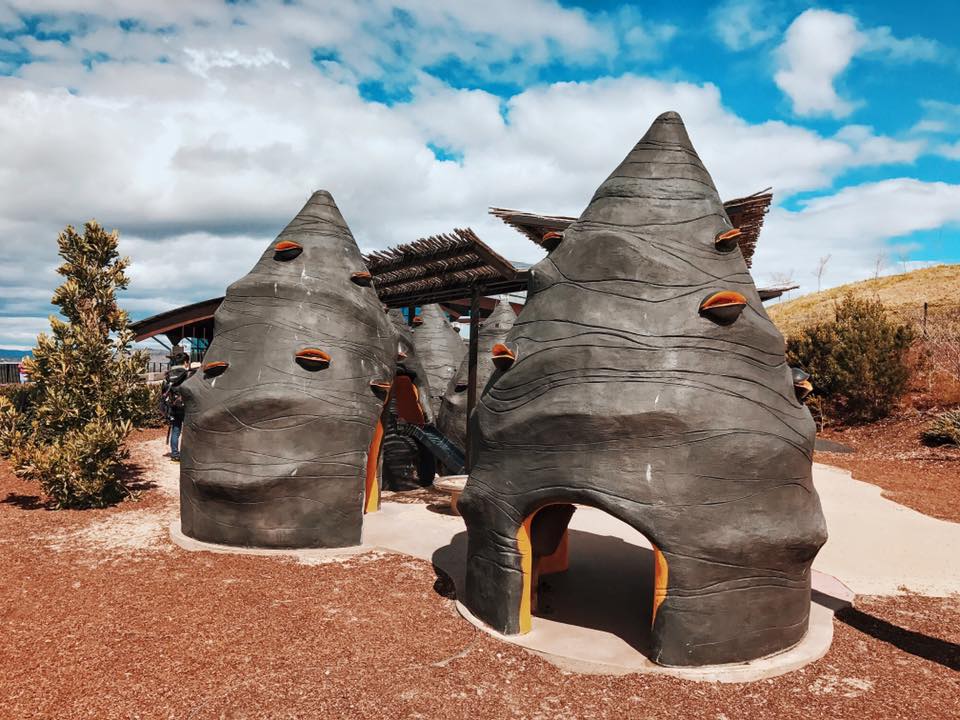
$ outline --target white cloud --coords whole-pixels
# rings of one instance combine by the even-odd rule
[[[727,48],[736,51],[742,51],[762,44],[773,38],[779,31],[779,14],[775,12],[769,3],[763,5],[757,0],[729,0],[715,7],[710,14],[711,25],[714,33]]]
[[[960,185],[937,182],[924,182],[909,178],[896,178],[846,188],[832,195],[815,198],[807,202],[797,212],[775,207],[768,216],[754,262],[754,275],[762,279],[771,279],[778,274],[792,274],[794,281],[800,283],[802,292],[817,289],[813,272],[820,257],[830,255],[824,287],[871,277],[874,273],[877,257],[884,256],[889,260],[914,248],[900,240],[916,232],[960,224]]]
[[[792,99],[794,112],[800,115],[832,114],[837,117],[845,117],[853,111],[855,104],[840,97],[833,86],[837,76],[843,72],[866,41],[852,16],[824,10],[807,10],[794,20],[786,32],[784,42],[777,51],[781,68],[775,75],[775,81],[779,88]]]
[[[914,61],[945,62],[951,54],[936,41],[920,37],[897,38],[888,26],[861,29],[855,16],[826,10],[810,9],[798,16],[787,29],[783,42],[775,52],[779,68],[774,77],[776,84],[792,101],[794,112],[802,116],[830,115],[840,118],[849,116],[860,103],[841,96],[834,85],[857,55],[872,56],[892,62],[910,62]]]
[[[940,62],[946,60],[948,55],[953,54],[936,41],[927,38],[919,37],[898,38],[893,35],[891,28],[884,26],[868,29],[863,32],[866,41],[865,50],[869,52],[875,52],[894,61],[917,61]]]
[[[849,167],[910,162],[925,149],[921,140],[894,140],[864,126],[849,126],[832,137],[776,120],[752,124],[725,107],[717,86],[630,76],[531,87],[507,101],[481,90],[457,90],[423,71],[421,65],[461,40],[464,63],[483,52],[483,33],[493,34],[492,59],[527,53],[546,58],[556,51],[586,57],[626,41],[611,31],[613,18],[592,19],[545,1],[516,6],[517,26],[500,31],[480,9],[465,3],[445,12],[428,2],[403,4],[421,26],[431,28],[433,40],[408,39],[411,100],[391,106],[363,101],[356,87],[363,72],[377,73],[392,52],[375,33],[391,20],[385,2],[338,3],[265,14],[269,9],[201,3],[151,3],[143,5],[142,25],[152,28],[176,22],[180,31],[128,33],[87,20],[90,29],[43,62],[28,64],[14,77],[0,77],[0,284],[0,313],[24,318],[23,325],[0,325],[0,346],[45,325],[46,300],[57,284],[55,235],[65,225],[93,217],[121,232],[121,251],[133,257],[131,289],[123,302],[132,312],[148,314],[222,293],[227,284],[246,272],[314,188],[332,191],[364,251],[467,225],[513,260],[536,261],[541,251],[485,212],[489,204],[578,215],[595,189],[661,111],[679,110],[723,197],[731,198],[773,185],[778,197],[828,186]],[[313,66],[309,50],[321,36],[344,59],[337,72]],[[794,237],[766,230],[761,248],[789,247]],[[432,142],[459,154],[460,162],[438,162],[426,144]],[[124,60],[81,65],[82,55],[98,52]],[[115,19],[132,12],[128,3],[115,2],[102,12]],[[666,41],[670,29],[643,24],[644,32]],[[374,29],[360,34],[359,12],[371,13]],[[82,0],[55,0],[80,10],[91,9]],[[239,12],[245,23],[225,33]],[[647,53],[650,37],[633,37]]]

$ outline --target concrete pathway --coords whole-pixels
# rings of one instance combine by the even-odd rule
[[[880,488],[852,479],[848,472],[816,464],[813,477],[825,512],[830,538],[814,563],[814,602],[811,607],[810,633],[799,645],[783,653],[748,663],[703,668],[671,669],[652,664],[643,653],[649,641],[649,626],[637,619],[649,617],[653,575],[651,546],[643,535],[622,522],[594,508],[579,507],[571,522],[570,571],[553,577],[548,595],[540,597],[545,613],[534,616],[532,632],[522,636],[502,637],[476,620],[458,603],[460,613],[477,627],[505,641],[518,644],[571,671],[616,674],[632,672],[667,673],[690,679],[736,682],[772,677],[798,668],[825,655],[832,639],[832,611],[853,597],[844,585],[861,594],[895,594],[910,591],[943,596],[960,590],[960,524],[936,520],[882,498]],[[459,592],[463,587],[467,537],[463,520],[435,506],[386,502],[380,512],[365,516],[362,546],[337,550],[247,550],[199,543],[180,534],[178,519],[170,525],[173,540],[185,549],[272,555],[295,555],[302,563],[335,562],[372,550],[399,552],[429,561],[452,580]]]
[[[815,560],[814,568],[840,579],[857,594],[892,595],[910,591],[932,596],[945,596],[960,592],[960,524],[932,518],[882,497],[880,487],[851,478],[848,471],[816,463],[814,467],[814,479],[826,517],[829,539]]]

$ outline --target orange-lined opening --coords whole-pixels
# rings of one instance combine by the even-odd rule
[[[654,562],[654,592],[652,609],[651,626],[653,626],[659,608],[667,596],[668,578],[669,573],[668,569],[668,565],[664,555],[656,546],[653,546]]]
[[[227,361],[213,361],[202,365],[202,371],[205,376],[212,377],[220,375],[228,368],[229,364]]]
[[[384,398],[391,388],[391,383],[384,381],[374,380],[370,382],[370,387],[377,396]]]
[[[384,433],[382,415],[378,419],[368,452],[365,482],[364,513],[377,512],[380,507],[380,494],[377,474],[379,459]],[[385,405],[390,400],[388,395]]]
[[[299,351],[295,354],[296,361],[303,366],[309,369],[318,369],[326,367],[330,364],[331,360],[330,356],[323,351],[316,348],[306,348]]]
[[[746,305],[747,299],[740,293],[733,291],[722,291],[713,294],[704,301],[701,305],[701,310],[706,310],[724,307],[728,307]]]
[[[549,252],[555,249],[563,240],[563,234],[556,231],[548,231],[542,235],[542,244]]]
[[[556,548],[551,554],[538,557],[534,557],[533,523],[538,513],[550,505],[568,505],[568,503],[553,503],[542,507],[530,514],[523,522],[517,532],[517,545],[521,560],[522,586],[518,624],[520,633],[525,634],[532,629],[532,615],[537,605],[537,587],[540,576],[566,571],[569,566],[569,529],[564,527],[560,540]]]
[[[303,251],[303,247],[298,243],[291,241],[280,241],[274,247],[274,259],[279,260],[290,260],[298,256]]]
[[[799,400],[805,399],[814,389],[812,383],[808,380],[803,380],[794,384],[796,393]]]
[[[564,529],[559,545],[552,554],[534,558],[533,523],[537,513],[551,505],[549,504],[532,513],[521,523],[517,533],[517,548],[521,561],[522,587],[520,602],[518,625],[520,634],[528,633],[532,628],[532,616],[536,609],[537,599],[537,584],[541,575],[566,571],[569,567],[569,528]],[[659,609],[667,596],[669,575],[667,559],[655,544],[653,548],[654,564],[654,584],[651,623],[652,627]],[[555,503],[552,505],[564,505],[568,503]]]
[[[726,251],[734,249],[737,245],[738,238],[742,235],[742,231],[738,228],[733,228],[733,229],[720,233],[715,236],[715,246],[717,249]]]
[[[492,358],[495,365],[499,370],[505,370],[512,366],[515,359],[515,353],[503,343],[496,343],[492,349]]]
[[[370,272],[364,271],[356,272],[351,275],[351,281],[360,286],[370,286],[372,282],[372,276]]]

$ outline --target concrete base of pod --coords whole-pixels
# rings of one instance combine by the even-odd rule
[[[801,668],[823,657],[831,646],[833,635],[833,609],[811,602],[809,631],[800,643],[783,652],[744,663],[695,667],[669,667],[655,664],[641,652],[610,633],[593,628],[585,628],[534,617],[532,631],[523,635],[507,636],[497,632],[472,615],[464,605],[457,600],[456,605],[460,614],[474,626],[499,640],[516,645],[534,653],[565,671],[585,674],[622,675],[637,673],[662,674],[688,680],[730,683],[750,682],[775,677]]]
[[[541,595],[541,605],[529,634],[503,637],[477,620],[458,602],[457,607],[466,620],[498,639],[530,650],[566,671],[600,674],[659,673],[692,680],[724,682],[745,682],[777,676],[799,668],[822,657],[830,647],[833,634],[833,611],[852,602],[854,594],[835,578],[813,570],[813,598],[809,632],[802,642],[782,653],[743,664],[690,668],[671,668],[657,665],[643,654],[652,597],[652,549],[642,534],[595,508],[579,507],[570,523],[570,566],[567,572],[544,577],[549,587]],[[447,575],[461,595],[465,574],[466,534],[462,518],[430,510],[427,505],[384,502],[380,511],[364,516],[363,543],[355,547],[331,549],[269,549],[230,547],[197,541],[182,534],[179,519],[170,524],[172,541],[185,550],[262,556],[293,557],[307,564],[344,561],[366,552],[396,552],[432,562],[439,575]]]
[[[170,522],[169,531],[172,542],[184,550],[208,552],[223,554],[231,554],[276,557],[295,557],[306,562],[310,561],[319,562],[346,559],[371,550],[371,548],[362,545],[338,548],[313,548],[305,549],[265,548],[232,546],[206,542],[189,537],[182,532],[180,518]]]

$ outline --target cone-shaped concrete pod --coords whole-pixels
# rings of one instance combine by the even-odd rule
[[[399,431],[401,421],[419,425],[433,422],[433,413],[430,403],[430,387],[413,339],[413,334],[399,309],[391,309],[388,315],[396,332],[397,368],[393,390],[383,416],[384,436],[382,446],[382,470],[383,486],[388,489],[400,489],[405,483],[418,482],[422,463],[421,450],[413,438]],[[433,481],[433,473],[428,471],[429,477],[424,479],[426,483]]]
[[[810,477],[815,424],[796,398],[781,335],[767,317],[740,252],[716,243],[716,235],[732,229],[711,179],[692,146],[678,114],[665,113],[600,187],[578,221],[565,232],[563,242],[535,267],[527,302],[506,342],[516,361],[489,382],[472,419],[476,463],[459,503],[469,534],[465,603],[474,614],[499,631],[512,634],[527,630],[537,574],[558,570],[563,528],[559,521],[539,523],[551,537],[540,536],[533,516],[544,508],[580,503],[600,508],[644,533],[656,547],[653,617],[638,612],[637,623],[652,623],[650,657],[661,664],[681,666],[744,661],[789,648],[806,634],[810,600],[810,564],[827,535],[819,501]],[[745,297],[741,312],[714,318],[700,310],[705,301],[721,291]]]
[[[428,376],[431,393],[431,404],[435,413],[439,412],[443,396],[451,380],[456,373],[467,352],[467,348],[458,332],[454,329],[439,305],[431,304],[422,308],[420,317],[422,321],[414,330],[414,341],[422,364]]]
[[[185,383],[186,409],[181,470],[181,516],[183,533],[198,540],[233,545],[263,547],[336,547],[360,544],[368,460],[384,401],[384,390],[370,383],[391,384],[395,365],[395,334],[373,287],[351,280],[355,274],[367,272],[354,238],[329,193],[318,190],[270,246],[250,273],[230,286],[215,316],[215,332],[204,363],[229,363],[220,374],[199,372]]]
[[[464,346],[465,354],[456,373],[448,384],[438,415],[437,426],[440,432],[464,448],[466,436],[469,360]],[[477,392],[481,393],[495,370],[491,357],[493,346],[505,340],[516,319],[516,315],[507,300],[501,299],[487,318],[480,324],[478,337]]]

